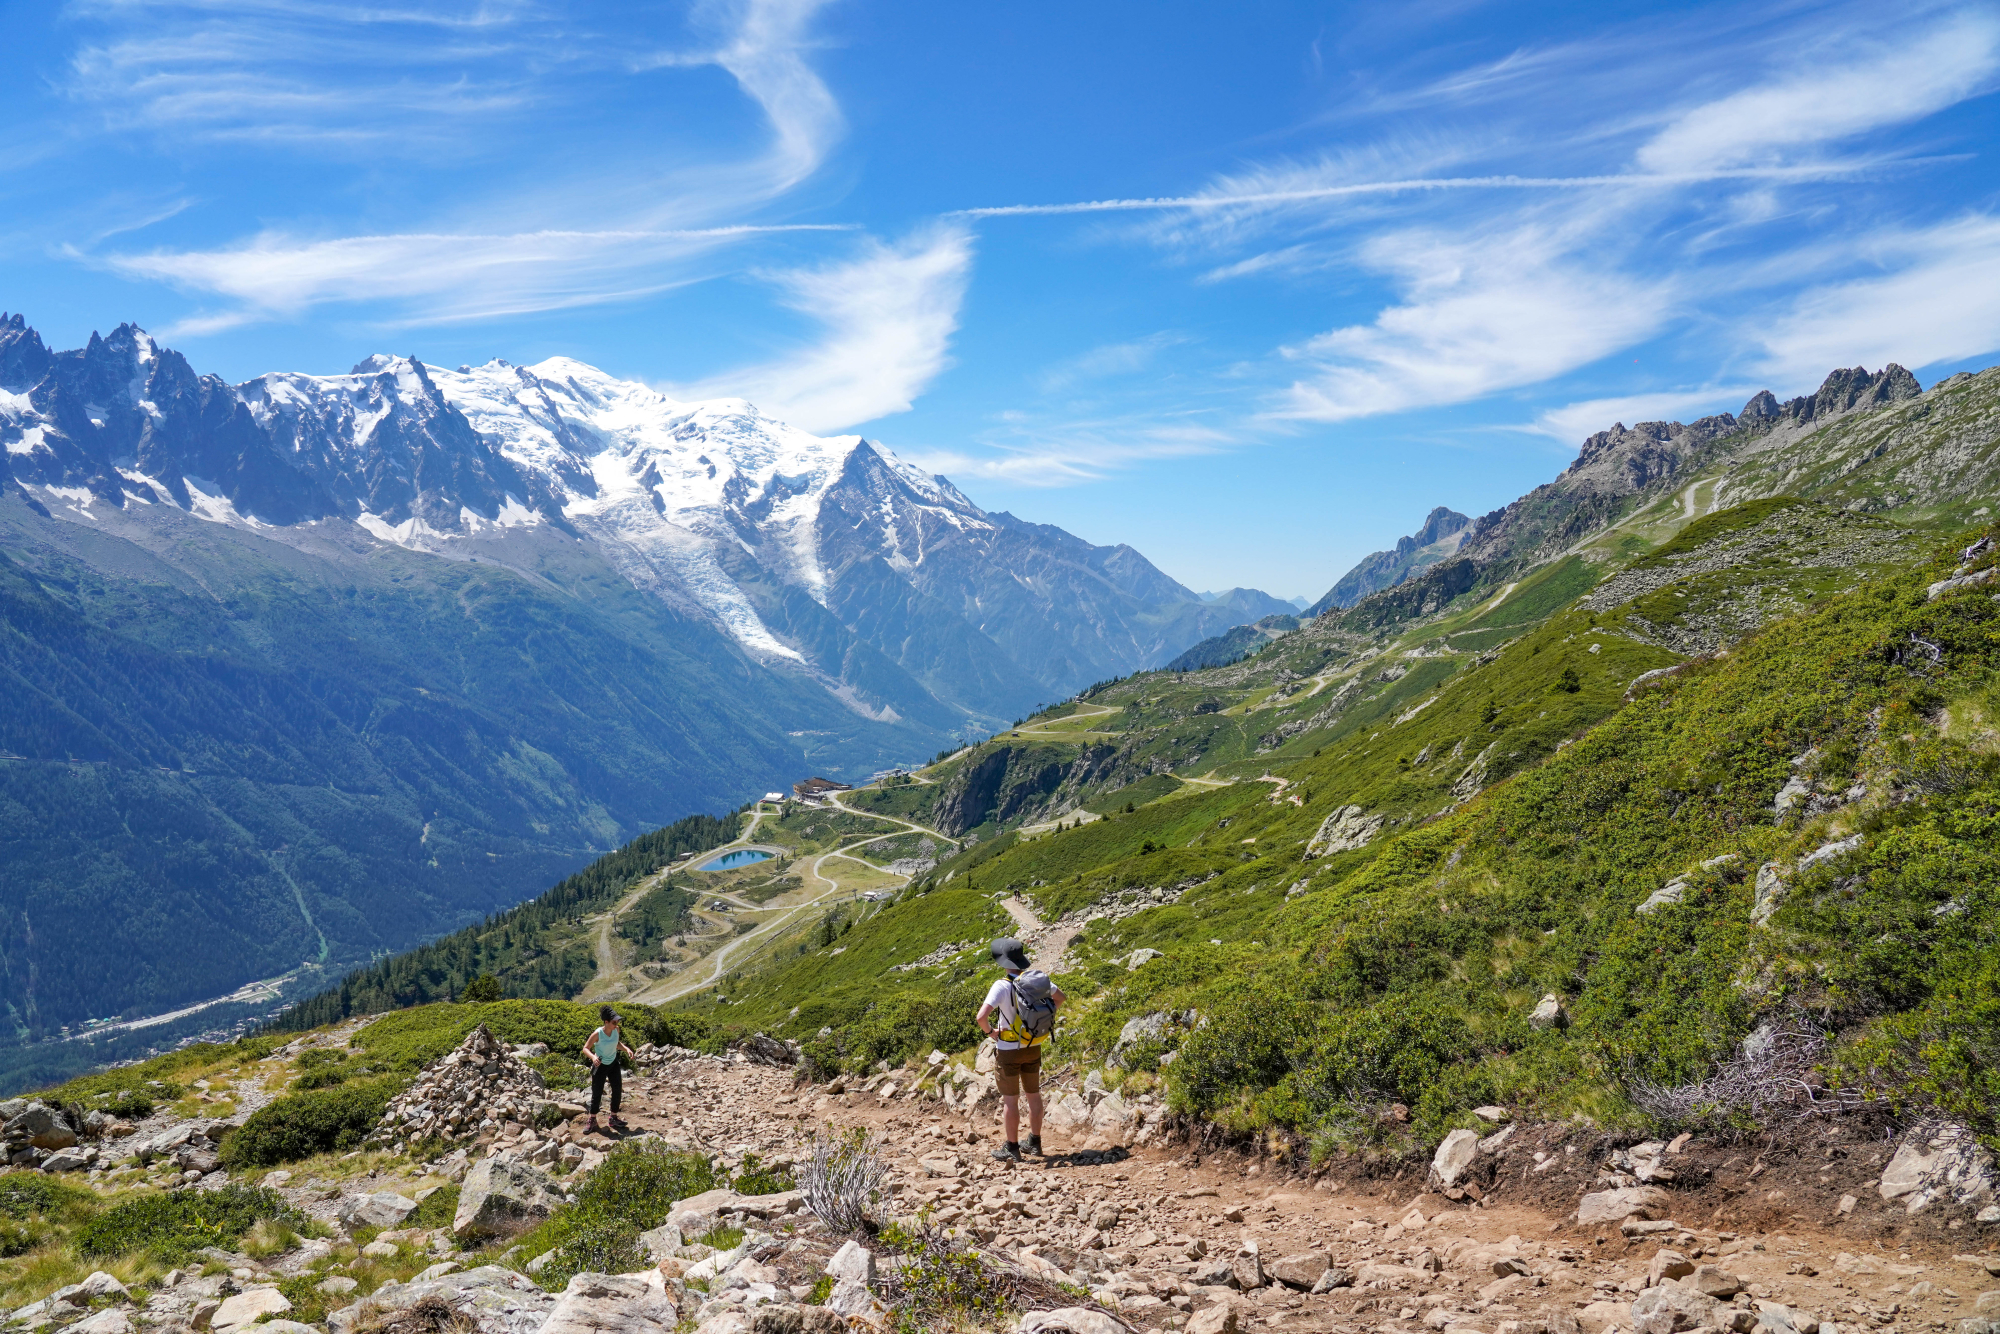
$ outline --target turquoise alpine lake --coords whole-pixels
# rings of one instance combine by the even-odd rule
[[[728,870],[770,859],[776,854],[770,852],[751,848],[744,848],[731,851],[701,864],[694,869],[705,871],[717,871]]]

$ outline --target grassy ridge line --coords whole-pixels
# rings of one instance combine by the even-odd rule
[[[640,837],[568,877],[537,898],[436,941],[352,972],[336,987],[294,1005],[271,1022],[273,1031],[304,1031],[355,1015],[377,1013],[454,997],[482,973],[494,973],[507,993],[519,997],[569,997],[596,973],[589,941],[568,920],[616,901],[636,882],[671,864],[680,854],[698,854],[736,839],[744,823],[740,811],[721,818],[697,814]]]

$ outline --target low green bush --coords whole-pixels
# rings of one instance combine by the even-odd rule
[[[376,1126],[389,1102],[407,1083],[394,1077],[346,1082],[339,1086],[288,1095],[259,1110],[224,1140],[221,1155],[225,1165],[233,1169],[276,1165],[322,1153],[353,1149]]]
[[[233,1249],[243,1236],[261,1221],[274,1220],[306,1234],[321,1231],[311,1219],[291,1207],[276,1191],[234,1183],[213,1191],[186,1191],[143,1195],[109,1207],[75,1231],[74,1243],[79,1254],[87,1257],[124,1255],[147,1250],[168,1264],[184,1261],[206,1246]]]
[[[646,1143],[619,1145],[579,1187],[576,1200],[559,1208],[549,1219],[520,1239],[521,1255],[531,1257],[553,1250],[556,1256],[534,1277],[548,1291],[559,1291],[578,1272],[622,1273],[642,1267],[646,1258],[639,1253],[638,1236],[664,1223],[674,1203],[722,1185],[703,1156]]]

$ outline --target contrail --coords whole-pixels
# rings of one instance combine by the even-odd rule
[[[1632,173],[1561,177],[1533,177],[1510,175],[1410,179],[1248,193],[1118,199],[1050,204],[1007,205],[962,209],[943,215],[949,217],[980,218],[1158,210],[1189,210],[1303,202],[1354,196],[1433,190],[1476,189],[1566,189],[1608,186],[1666,186],[1733,180],[1798,180],[1850,175],[1885,164],[1871,162],[1778,168],[1747,168],[1695,173]]]

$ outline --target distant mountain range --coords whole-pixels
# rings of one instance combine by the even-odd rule
[[[1340,579],[1320,600],[1306,609],[1306,616],[1318,616],[1330,608],[1347,608],[1369,593],[1401,582],[1409,576],[1457,552],[1472,521],[1466,516],[1442,506],[1433,509],[1417,532],[1400,539],[1394,549],[1371,553]]]
[[[1247,589],[1207,602],[1126,546],[1094,546],[1060,529],[990,512],[860,436],[815,438],[733,399],[686,404],[568,359],[447,369],[376,355],[344,375],[268,374],[236,386],[205,374],[131,324],[73,351],[52,351],[21,316],[0,315],[0,872],[0,1040],[210,998],[251,980],[391,950],[531,895],[594,854],[693,811],[718,812],[811,770],[850,778],[984,733],[1092,682],[1163,663],[1202,638],[1289,605]]]

